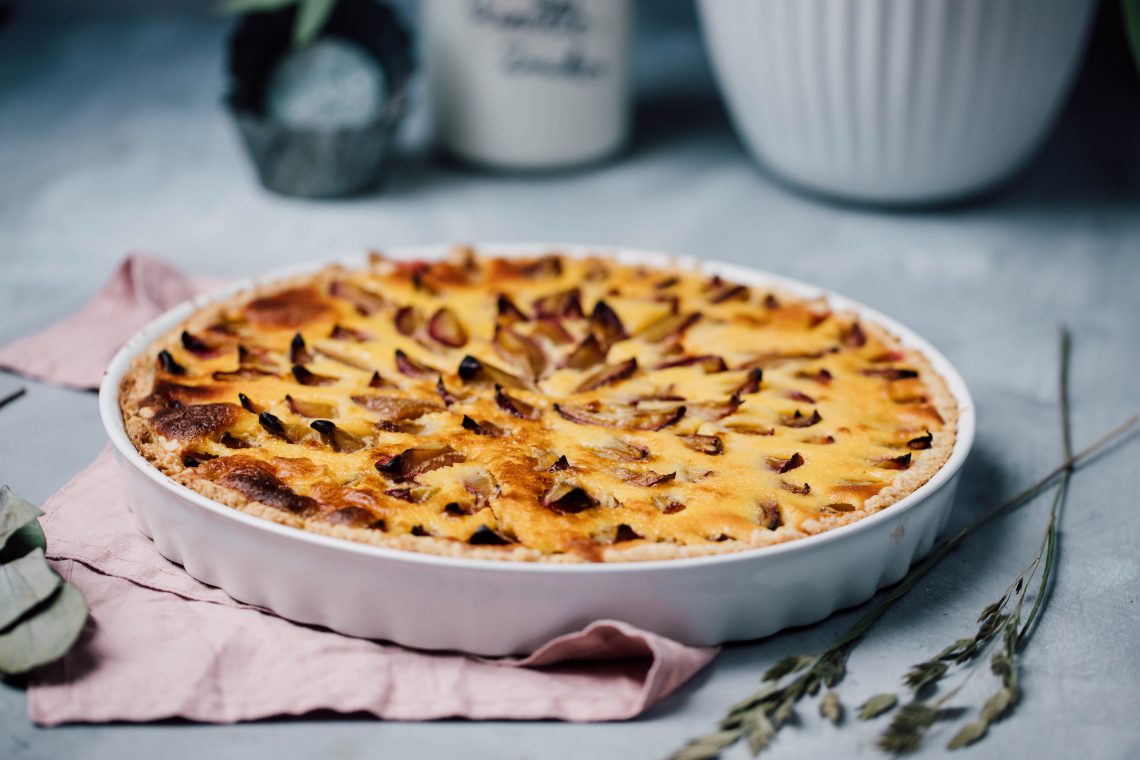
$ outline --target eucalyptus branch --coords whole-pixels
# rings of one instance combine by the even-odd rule
[[[882,600],[859,618],[831,647],[819,655],[791,655],[783,658],[764,674],[763,681],[773,682],[731,707],[716,730],[693,740],[670,756],[671,760],[710,760],[745,737],[754,756],[768,746],[779,729],[794,716],[796,704],[807,695],[816,695],[823,686],[834,687],[844,678],[849,653],[874,625],[931,570],[968,537],[994,519],[1031,500],[1060,479],[1066,484],[1071,473],[1087,464],[1134,429],[1139,419],[1134,415],[1074,455],[1066,440],[1065,460],[1032,485],[983,513],[938,547],[886,593]],[[1013,664],[1018,643],[1023,640],[1017,631],[1026,581],[1023,573],[998,602],[984,609],[975,637],[958,640],[933,658],[941,665],[975,659],[1000,632],[1005,646],[993,664],[994,672],[1003,677],[1003,697],[994,696],[982,711],[994,721],[1007,711],[1016,697],[1016,671]],[[957,692],[957,688],[934,704],[911,703],[898,710],[912,726],[924,731],[938,719],[959,713],[943,707],[944,701]],[[866,720],[893,709],[898,702],[893,693],[873,696],[859,708],[859,717]],[[1046,572],[1050,571],[1056,538],[1045,544]],[[1062,378],[1067,375],[1068,336],[1063,340]],[[1067,392],[1062,391],[1064,426],[1068,426]],[[1016,597],[1015,615],[1002,612],[1011,598]],[[785,686],[779,684],[786,676],[799,674]],[[1051,516],[1059,510],[1059,501],[1055,501]],[[1050,519],[1051,531],[1056,519]]]

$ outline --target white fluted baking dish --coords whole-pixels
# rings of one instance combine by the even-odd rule
[[[1066,95],[1080,59],[1095,0],[699,0],[701,23],[719,84],[738,133],[759,161],[777,174],[807,188],[832,195],[869,202],[914,203],[942,201],[978,192],[1007,178],[1029,159],[1047,134]]]
[[[974,406],[963,380],[944,357],[912,331],[866,307],[810,285],[745,268],[639,251],[554,245],[478,245],[479,253],[517,255],[558,251],[573,255],[598,252],[629,262],[659,265],[676,262],[750,285],[827,298],[834,308],[850,309],[895,333],[906,347],[921,352],[946,381],[959,406],[957,439],[950,458],[930,481],[894,505],[857,522],[817,535],[747,552],[686,559],[608,564],[553,564],[464,559],[393,550],[317,535],[251,516],[211,500],[167,478],[138,453],[124,430],[119,404],[119,384],[135,357],[201,306],[254,284],[318,268],[329,262],[241,282],[170,310],[134,336],[114,357],[100,388],[100,412],[119,464],[128,499],[139,529],[152,538],[161,553],[199,580],[221,588],[236,599],[272,610],[284,617],[355,636],[389,640],[417,648],[467,651],[485,655],[526,654],[550,639],[598,619],[618,619],[690,644],[706,645],[762,637],[786,627],[810,623],[869,598],[878,588],[902,578],[911,563],[928,552],[949,516],[959,470],[971,447],[975,425]],[[444,246],[386,251],[393,258],[435,258],[447,251]]]

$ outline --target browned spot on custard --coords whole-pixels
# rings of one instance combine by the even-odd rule
[[[182,440],[194,440],[223,430],[233,424],[242,410],[239,406],[229,403],[212,403],[165,408],[156,412],[152,420],[152,426],[161,435],[167,438]]]
[[[228,457],[216,459],[201,465],[197,471],[219,484],[231,488],[252,500],[292,513],[300,513],[315,507],[317,502],[310,497],[299,495],[288,487],[277,475],[276,469],[270,464],[244,455],[236,455]]]
[[[256,325],[268,328],[284,328],[295,329],[319,319],[327,314],[330,308],[323,298],[313,287],[289,289],[250,301],[243,310],[245,318]]]

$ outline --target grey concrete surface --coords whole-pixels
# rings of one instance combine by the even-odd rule
[[[1073,389],[1076,441],[1083,444],[1140,407],[1140,84],[1121,48],[1118,29],[1103,23],[1091,58],[1060,125],[1026,175],[984,202],[939,210],[886,212],[828,204],[790,192],[758,170],[734,136],[718,101],[695,30],[684,11],[638,39],[638,137],[619,161],[555,178],[481,174],[437,162],[424,148],[422,113],[408,124],[403,158],[382,194],[345,202],[307,203],[271,196],[259,189],[220,103],[223,23],[193,4],[134,3],[130,13],[26,3],[0,34],[0,343],[40,327],[82,305],[127,250],[150,250],[199,273],[235,275],[361,248],[439,241],[560,240],[658,248],[751,265],[820,283],[891,314],[930,338],[959,366],[978,402],[979,435],[952,518],[956,525],[1018,489],[1060,461],[1054,386],[1057,324],[1070,324],[1075,338]],[[761,671],[784,654],[822,649],[854,618],[848,611],[815,626],[728,648],[706,672],[639,720],[601,725],[448,721],[410,725],[333,714],[226,727],[177,724],[35,728],[27,722],[24,692],[14,685],[0,685],[0,758],[278,758],[283,757],[654,758],[712,726],[725,707],[755,688]],[[1057,583],[1041,625],[1024,657],[1024,695],[1015,715],[962,757],[1121,758],[1140,756],[1140,507],[1140,444],[1136,440],[1076,477],[1063,521]],[[973,618],[1032,557],[1045,522],[1046,503],[1040,500],[999,521],[950,557],[879,625],[854,655],[839,695],[849,707],[883,689],[896,689],[905,667],[972,629]],[[66,391],[0,374],[0,393],[25,383],[29,396],[0,412],[0,479],[33,500],[44,500],[91,460],[103,444],[94,394]],[[772,758],[873,757],[879,723],[832,728],[807,709],[772,749]],[[991,679],[983,669],[957,701],[976,706]],[[950,731],[941,728],[921,756],[941,756]]]

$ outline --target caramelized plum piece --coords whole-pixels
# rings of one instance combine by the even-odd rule
[[[684,333],[702,317],[699,313],[690,313],[688,314],[669,314],[659,318],[648,325],[638,333],[638,337],[650,343],[659,343],[669,340],[677,340],[683,337]]]
[[[862,374],[866,376],[877,377],[883,378],[889,381],[917,378],[919,374],[917,370],[906,368],[889,367],[891,368],[872,368],[863,370]]]
[[[505,359],[526,370],[530,377],[537,379],[541,376],[547,365],[547,357],[545,352],[539,344],[531,338],[523,335],[508,327],[497,325],[494,332],[493,345],[497,353]]]
[[[464,454],[443,443],[431,443],[410,448],[397,455],[382,456],[374,465],[380,473],[399,481],[413,481],[421,474],[467,461]]]
[[[291,363],[295,365],[303,365],[313,361],[313,355],[308,350],[302,335],[299,331],[294,336],[291,342],[289,356]]]
[[[766,497],[757,505],[758,511],[757,521],[759,525],[770,530],[775,530],[782,525],[782,517],[778,503],[776,499],[772,497]]]
[[[414,486],[405,486],[389,489],[384,492],[387,496],[411,503],[421,503],[426,501],[440,490],[436,487],[418,485]],[[430,535],[423,530],[422,526],[417,526],[411,529],[412,535],[421,536]]]
[[[467,354],[460,363],[457,372],[460,378],[465,384],[482,383],[518,389],[529,389],[531,386],[521,378],[495,366],[481,361]]]
[[[726,423],[726,427],[733,432],[746,435],[770,436],[775,433],[775,428],[755,423],[741,422]]]
[[[711,304],[719,304],[734,300],[747,300],[749,296],[749,289],[745,286],[721,280],[719,277],[714,279],[718,281],[715,285],[708,290],[708,298]]]
[[[308,323],[321,319],[330,311],[329,303],[313,287],[299,287],[285,290],[251,300],[243,308],[243,316],[255,325],[272,329],[297,329]]]
[[[536,323],[533,330],[534,335],[541,335],[555,345],[566,345],[571,343],[575,340],[572,334],[567,331],[558,318],[552,317],[542,317]]]
[[[324,443],[338,452],[352,453],[364,448],[366,444],[363,439],[348,431],[342,429],[329,420],[325,419],[318,419],[310,423],[310,427],[319,433]]]
[[[849,503],[842,502],[838,503],[830,503],[822,508],[827,511],[843,513],[855,511],[856,507]]]
[[[445,346],[455,348],[461,347],[467,343],[468,337],[466,329],[454,311],[446,307],[442,307],[434,313],[428,323],[428,335]]]
[[[603,300],[598,300],[590,316],[591,329],[603,347],[608,349],[612,345],[629,337],[620,319],[614,310]]]
[[[558,478],[543,496],[541,502],[543,506],[559,514],[576,514],[598,505],[597,501],[592,497],[573,478]]]
[[[541,418],[541,409],[538,408],[511,396],[504,392],[501,386],[495,385],[495,400],[497,405],[506,412],[518,418],[532,421]]]
[[[654,495],[651,500],[654,506],[664,514],[675,514],[685,510],[685,505],[674,497],[665,495]]]
[[[581,294],[578,288],[569,289],[546,295],[535,300],[532,305],[533,312],[539,317],[557,317],[569,319],[580,319],[584,316],[581,305]]]
[[[907,444],[908,448],[912,450],[923,450],[931,448],[933,439],[933,435],[928,429],[924,435],[909,440]]]
[[[207,357],[215,354],[217,349],[199,338],[195,336],[187,331],[183,330],[180,337],[182,345],[187,351],[201,357]]]
[[[157,356],[158,364],[159,369],[167,374],[178,376],[185,375],[187,371],[184,366],[178,363],[170,352],[164,349],[159,352]]]
[[[381,310],[386,304],[386,300],[378,294],[352,282],[344,280],[339,280],[332,283],[330,287],[330,295],[350,301],[360,315],[367,316]]]
[[[787,459],[783,459],[778,457],[768,457],[767,462],[769,467],[776,472],[783,474],[804,465],[805,461],[801,454],[797,452]]]
[[[854,322],[852,325],[841,332],[841,341],[842,345],[848,348],[858,348],[865,345],[867,338],[859,322]]]
[[[182,453],[181,458],[184,467],[193,468],[197,467],[204,462],[217,458],[216,455],[197,451],[187,450]]]
[[[912,455],[909,451],[908,453],[898,456],[885,458],[878,461],[878,466],[885,469],[900,470],[904,470],[908,469],[911,463]]]
[[[262,408],[258,406],[244,393],[239,393],[238,395],[240,404],[242,408],[251,413],[257,414],[261,412]]]
[[[302,399],[298,399],[290,395],[286,395],[285,400],[291,412],[300,416],[312,419],[321,418],[330,418],[336,416],[336,409],[334,405]]]
[[[597,455],[607,459],[624,462],[634,462],[646,460],[650,455],[650,450],[641,444],[616,438],[611,438],[606,441],[590,447]]]
[[[548,469],[549,472],[559,472],[569,470],[571,467],[566,456],[562,454]]]
[[[274,373],[261,369],[246,367],[242,367],[232,371],[214,371],[211,376],[214,380],[222,382],[234,382],[241,381],[256,380],[261,378],[274,376]]]
[[[565,368],[583,370],[588,369],[604,361],[607,353],[594,334],[589,334],[582,343],[571,352],[561,364]]]
[[[803,439],[803,442],[818,445],[829,445],[835,443],[835,438],[831,435],[819,435],[817,436],[813,436]]]
[[[801,485],[781,481],[781,487],[785,490],[798,495],[809,495],[811,492],[810,484],[806,483],[806,482]]]
[[[654,288],[658,290],[665,290],[673,287],[680,283],[680,278],[676,276],[667,276],[667,277],[655,284]]]
[[[260,413],[258,420],[262,428],[272,435],[289,443],[293,443],[288,430],[283,422],[277,417],[268,411],[264,411]]]
[[[796,372],[795,376],[798,378],[807,379],[823,385],[829,385],[833,378],[831,373],[825,368],[821,368],[813,372],[802,370]]]
[[[231,449],[242,449],[251,448],[251,444],[243,440],[238,438],[227,431],[227,432],[223,434],[219,440],[221,444]]]
[[[555,254],[549,254],[520,264],[517,270],[521,276],[531,279],[561,276],[563,268],[561,257]]]
[[[460,401],[460,398],[446,388],[442,374],[437,378],[436,389],[445,406],[449,407]]]
[[[493,437],[502,437],[507,431],[500,427],[489,421],[477,421],[467,415],[464,415],[461,424],[463,428],[482,436]]]
[[[790,361],[818,359],[825,355],[826,351],[768,351],[754,356],[736,367],[739,370],[743,370],[757,368],[764,369],[781,365]]]
[[[640,473],[628,471],[623,471],[622,475],[622,479],[631,484],[646,487],[652,487],[660,484],[672,482],[676,477],[676,472],[664,474],[658,473],[652,470],[647,470]]]
[[[694,450],[707,455],[714,456],[722,454],[724,450],[724,444],[720,437],[713,435],[686,435],[678,437],[687,447]]]
[[[373,336],[359,329],[351,328],[338,324],[331,330],[329,337],[335,340],[358,342],[364,342],[370,340]]]
[[[435,403],[419,399],[395,396],[373,395],[356,395],[352,397],[353,402],[379,414],[381,419],[393,422],[397,422],[417,419],[426,414],[441,411],[445,408]]]
[[[302,365],[294,365],[292,368],[292,373],[297,382],[305,386],[325,386],[333,384],[337,382],[339,378],[315,373],[312,372]]]
[[[402,306],[395,313],[393,318],[396,329],[401,334],[407,336],[412,336],[417,332],[423,323],[423,319],[418,309],[412,306]]]
[[[659,370],[681,367],[697,366],[707,374],[712,374],[727,371],[728,367],[723,358],[718,355],[707,355],[687,356],[662,362],[654,366],[654,369]]]
[[[413,359],[401,349],[396,349],[395,354],[395,360],[396,366],[399,372],[409,377],[418,378],[426,378],[442,374],[437,370]]]
[[[662,409],[648,410],[628,405],[609,405],[605,407],[595,401],[583,405],[555,404],[553,409],[565,419],[578,424],[636,430],[660,430],[678,422],[686,414],[686,406],[680,406]]]
[[[497,496],[500,491],[499,487],[494,478],[490,473],[484,470],[480,470],[472,473],[468,473],[463,476],[462,483],[467,493],[471,494],[474,499],[474,509],[472,513],[486,507],[491,498]]]
[[[689,415],[707,421],[714,421],[722,419],[736,412],[743,403],[742,399],[737,395],[733,395],[729,399],[719,402],[707,402],[691,403],[687,405]]]
[[[501,293],[497,297],[496,302],[497,316],[500,324],[512,325],[519,322],[525,322],[529,321],[529,317],[518,307],[510,297]]]
[[[793,428],[807,428],[819,423],[823,420],[817,409],[813,410],[811,415],[804,415],[798,408],[793,415],[783,415],[780,419],[780,424],[786,427]]]
[[[797,390],[792,390],[785,395],[790,399],[809,404],[814,404],[817,402],[810,396]]]
[[[485,525],[480,525],[472,534],[467,541],[469,545],[489,546],[506,545],[513,542]]]
[[[621,382],[631,377],[638,370],[638,364],[636,358],[632,358],[614,365],[607,365],[587,378],[577,387],[576,392],[580,393],[592,391],[596,389]]]
[[[760,391],[763,379],[763,370],[758,368],[749,369],[747,375],[743,382],[735,390],[733,395],[748,395],[756,393]]]

